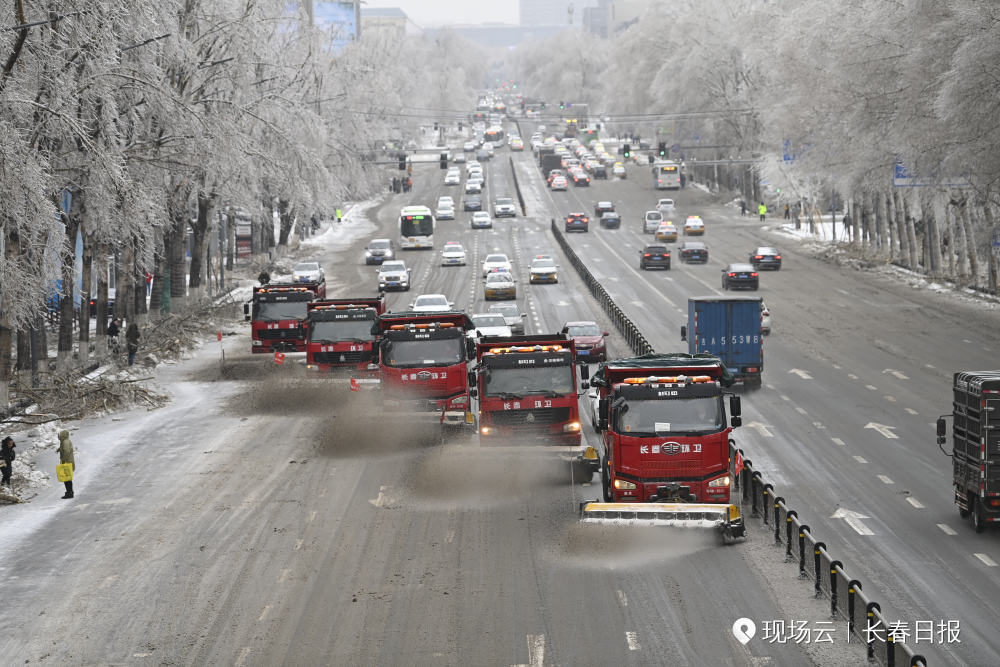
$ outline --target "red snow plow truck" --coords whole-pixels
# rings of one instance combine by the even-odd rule
[[[252,353],[291,352],[300,352],[306,350],[307,312],[308,304],[313,301],[316,293],[305,287],[290,285],[268,285],[254,288],[251,302],[243,304],[245,319],[251,321]]]
[[[572,462],[578,480],[589,481],[598,468],[599,459],[595,448],[581,445],[581,425],[578,404],[577,358],[573,339],[564,334],[507,336],[503,337],[481,337],[476,347],[476,365],[470,373],[470,384],[474,386],[473,394],[478,400],[480,445],[515,447],[526,455],[539,454],[555,456]],[[583,379],[587,378],[587,366],[582,366]]]
[[[378,318],[376,326],[380,336],[378,343],[378,376],[383,408],[390,413],[411,415],[416,418],[433,417],[448,427],[475,427],[475,416],[471,410],[468,384],[466,331],[475,327],[470,318],[463,312],[450,311],[446,312],[409,312],[387,313]]]
[[[307,306],[307,317],[308,329],[306,351],[307,369],[323,372],[338,371],[349,371],[358,377],[373,374],[367,367],[376,360],[375,335],[373,328],[379,315],[385,312],[385,297],[369,298],[345,298],[310,302]]]
[[[739,506],[730,502],[730,431],[741,424],[740,397],[729,394],[729,419],[726,414],[725,389],[735,381],[720,359],[711,355],[650,354],[640,357],[603,363],[590,382],[598,389],[598,427],[602,431],[605,451],[601,464],[604,503],[586,503],[581,509],[583,522],[710,527],[719,528],[728,541],[746,536]]]

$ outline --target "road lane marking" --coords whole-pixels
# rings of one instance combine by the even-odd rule
[[[874,422],[870,422],[863,428],[875,430],[888,439],[898,439],[898,436],[891,430],[896,427],[893,427]]]
[[[838,369],[836,370],[841,370],[842,368],[840,365],[836,364],[832,364],[833,368]]]
[[[802,379],[809,380],[814,378],[806,371],[801,369],[793,368],[788,371],[789,374],[794,374],[798,375]]]
[[[317,514],[317,511],[312,511],[309,517],[308,522],[311,523],[315,518]]]
[[[921,509],[925,506],[916,499],[909,496],[906,499],[914,508]]]
[[[895,483],[892,479],[885,475],[880,474],[876,476],[886,485],[891,485]]]
[[[868,535],[874,535],[873,531],[863,524],[863,520],[871,518],[861,513],[843,508],[838,508],[831,517],[834,519],[844,519],[845,523],[859,534],[863,536]]]
[[[294,550],[300,550],[304,542],[304,540],[302,539],[298,539],[295,545]]]
[[[242,647],[236,661],[234,663],[234,667],[241,667],[244,663],[249,655],[251,651],[251,647]]]
[[[813,426],[818,430],[824,430],[826,429],[825,425],[821,422],[813,422]]]
[[[641,648],[637,640],[637,633],[634,631],[625,631],[626,640],[627,644],[630,651],[636,651]]]
[[[990,567],[996,567],[998,564],[991,558],[986,554],[982,553],[974,553],[975,557],[982,561],[986,565]]]
[[[532,667],[542,667],[544,662],[545,644],[545,634],[531,635],[530,633],[527,638],[529,657],[529,665]]]
[[[750,422],[745,425],[749,428],[754,428],[763,437],[773,437],[773,433],[769,430],[768,425],[758,422]]]
[[[804,415],[808,414],[807,411],[799,406],[795,406],[795,410],[800,414]]]
[[[865,458],[861,456],[855,455],[853,457],[856,462],[863,465],[867,464],[868,462]]]
[[[945,524],[936,524],[939,528],[941,530],[947,535],[955,535],[958,533],[953,529]]]
[[[628,603],[627,597],[623,590],[616,590],[616,594],[618,598],[619,602],[622,607],[627,607]]]
[[[896,402],[896,398],[890,395],[884,395],[884,397],[887,401],[892,402]]]
[[[781,394],[780,397],[783,401],[790,401],[790,399],[787,395]]]
[[[268,613],[271,608],[271,605],[265,605],[260,615],[257,620],[260,622],[264,620]]]
[[[451,543],[454,541],[455,535],[455,530],[449,530],[446,536],[446,543]]]
[[[286,569],[282,569],[281,573],[278,579],[279,584],[280,583],[285,581],[290,573],[290,568],[284,568]]]
[[[919,415],[918,411],[915,410],[911,408],[907,407],[906,409],[905,407],[906,412],[907,412],[912,415]]]
[[[866,383],[865,388],[871,391],[877,391],[877,387],[873,385],[867,384]]]

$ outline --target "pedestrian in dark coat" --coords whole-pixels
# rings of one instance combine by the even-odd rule
[[[60,443],[59,450],[61,464],[73,464],[75,474],[74,448],[71,441],[69,432],[66,430],[61,430],[58,435]],[[73,484],[72,480],[64,482],[65,492],[63,499],[70,499],[74,497]]]
[[[11,436],[8,436],[3,439],[0,449],[0,471],[2,471],[2,481],[0,481],[0,485],[9,487],[11,483],[12,465],[15,458],[15,442]]]
[[[133,365],[138,348],[140,333],[136,323],[133,319],[128,325],[125,335],[127,343],[128,359],[128,365]]]

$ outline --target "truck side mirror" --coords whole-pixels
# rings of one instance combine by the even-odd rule
[[[476,378],[476,373],[473,371],[469,371],[467,375],[468,375],[468,383],[470,387],[474,387],[477,383]]]
[[[680,336],[682,341],[686,341],[687,339],[687,326],[683,324],[680,328]]]
[[[730,414],[736,417],[741,416],[741,398],[733,394],[730,398]]]
[[[478,392],[477,388],[473,387],[472,386],[469,390],[469,396],[472,398],[477,398],[478,396]]]
[[[589,389],[589,382],[585,381],[581,382],[581,388],[582,390],[586,390]]]
[[[251,320],[250,319],[250,304],[248,303],[244,303],[243,305],[244,319],[247,321]]]
[[[590,376],[589,365],[585,364],[581,364],[580,368],[581,380],[588,380]]]
[[[945,444],[946,440],[946,423],[944,417],[939,417],[936,422],[936,426],[937,444],[941,445]]]
[[[607,422],[608,417],[608,412],[609,402],[607,398],[600,398],[598,405],[598,414],[599,420]]]

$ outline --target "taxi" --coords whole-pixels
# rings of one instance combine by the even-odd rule
[[[486,275],[484,282],[484,296],[485,300],[511,300],[516,299],[516,281],[510,271],[496,270]]]
[[[676,226],[672,222],[666,221],[659,225],[655,233],[655,237],[656,241],[665,242],[676,242],[678,238],[678,231]]]
[[[704,235],[705,231],[705,224],[699,216],[689,216],[685,223],[683,231],[684,235],[695,236],[695,235],[700,236]]]

